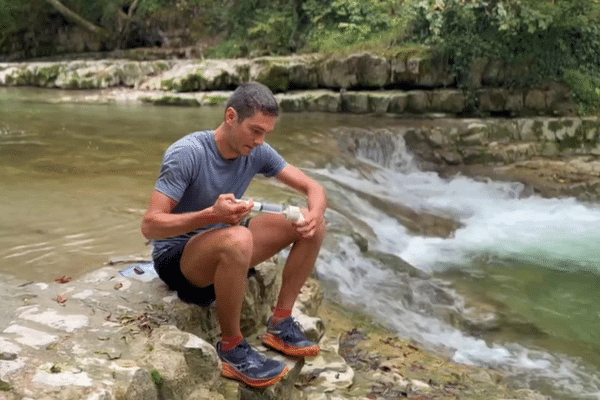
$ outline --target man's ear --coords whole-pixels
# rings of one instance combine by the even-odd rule
[[[230,125],[235,122],[237,122],[238,116],[236,111],[232,107],[228,107],[225,112],[225,122],[229,125]]]

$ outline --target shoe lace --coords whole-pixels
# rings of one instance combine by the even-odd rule
[[[267,360],[265,356],[252,348],[248,343],[244,341],[238,347],[238,352],[237,356],[243,359],[238,366],[239,370],[246,371],[253,367],[259,367],[265,364],[266,360]]]
[[[289,318],[281,322],[281,335],[282,339],[291,340],[301,340],[305,339],[305,337],[300,323],[296,321],[292,318]]]

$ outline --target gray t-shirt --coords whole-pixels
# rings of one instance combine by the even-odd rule
[[[241,198],[255,175],[260,173],[268,177],[275,176],[286,166],[286,161],[267,142],[254,148],[248,156],[240,156],[232,160],[223,158],[216,145],[214,130],[192,133],[180,139],[171,145],[164,154],[163,161],[155,189],[178,202],[171,213],[184,213],[202,210],[213,205],[220,194],[233,193],[236,198]],[[203,230],[226,224],[211,224],[181,236],[153,241],[154,250],[153,254],[154,258],[171,246],[189,238]]]

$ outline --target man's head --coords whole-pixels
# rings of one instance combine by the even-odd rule
[[[225,158],[230,159],[250,154],[255,147],[262,145],[267,135],[274,131],[278,117],[279,107],[271,91],[264,85],[254,82],[241,84],[231,96],[227,103],[223,122],[215,131],[217,145],[221,153]]]
[[[277,117],[279,113],[279,106],[270,89],[260,83],[254,82],[248,82],[242,84],[237,88],[229,99],[226,105],[226,109],[233,108],[237,113],[238,123],[252,116],[258,111],[268,116]]]

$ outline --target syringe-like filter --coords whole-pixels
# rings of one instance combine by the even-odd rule
[[[304,217],[299,207],[291,205],[279,204],[268,203],[260,202],[254,202],[253,206],[252,211],[258,212],[269,213],[277,213],[282,214],[288,219],[297,222],[304,220]],[[244,200],[237,200],[240,201],[246,201]]]

